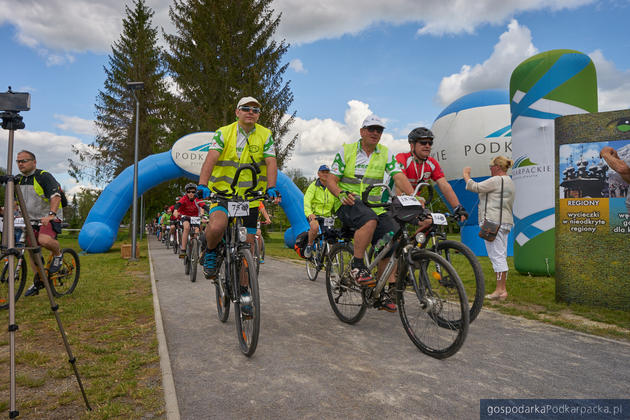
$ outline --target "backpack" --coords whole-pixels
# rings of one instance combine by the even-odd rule
[[[308,243],[308,231],[307,231],[300,233],[296,238],[294,248],[295,252],[302,258],[306,259],[306,257],[304,257],[304,251]]]

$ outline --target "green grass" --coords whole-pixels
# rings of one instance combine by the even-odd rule
[[[505,314],[523,317],[601,336],[630,340],[630,312],[602,307],[567,303],[556,300],[555,277],[533,276],[518,273],[514,268],[513,257],[508,257],[509,271],[507,285],[509,296],[507,300],[503,302],[484,301],[484,309],[489,308]],[[284,244],[283,232],[271,232],[269,238],[266,238],[266,255],[303,261],[292,249],[288,249]],[[487,257],[478,257],[485,276],[486,294],[492,293],[495,288],[495,277],[491,263]],[[460,274],[466,285],[471,269],[467,275],[465,271]],[[466,289],[470,299],[472,290],[469,283]],[[459,240],[458,235],[449,235],[449,239]]]
[[[16,334],[16,348],[17,408],[20,412],[20,418],[36,418],[43,413],[50,413],[51,418],[107,419],[112,418],[164,418],[165,410],[157,345],[146,243],[144,239],[140,244],[140,259],[136,263],[121,259],[120,242],[116,242],[108,253],[80,255],[81,275],[78,285],[73,294],[56,299],[62,324],[93,411],[87,412],[45,291],[34,297],[20,297],[16,305],[16,321],[20,327]],[[5,390],[0,398],[0,415],[9,415],[9,339],[0,341],[0,364],[5,374],[0,379],[0,388]],[[76,239],[62,234],[61,245],[79,250]],[[8,311],[4,310],[0,315],[4,324],[8,324]],[[31,284],[32,274],[29,269],[28,288]]]

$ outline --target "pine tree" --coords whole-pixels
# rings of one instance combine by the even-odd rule
[[[168,13],[176,29],[176,35],[164,35],[171,49],[166,59],[171,73],[180,93],[173,120],[170,124],[171,131],[179,137],[194,131],[213,131],[235,120],[236,103],[242,96],[253,96],[261,102],[262,110],[259,123],[272,130],[279,169],[288,160],[297,142],[297,137],[283,141],[295,117],[295,112],[287,117],[287,111],[294,99],[288,83],[282,80],[288,64],[281,65],[281,60],[289,46],[285,41],[278,42],[272,38],[280,22],[280,15],[275,16],[271,6],[272,0],[175,0]]]
[[[157,45],[157,29],[150,24],[154,12],[146,6],[144,0],[135,0],[133,10],[126,6],[126,16],[123,20],[123,31],[118,41],[114,42],[108,65],[104,69],[107,77],[104,83],[104,88],[97,93],[96,118],[97,134],[93,147],[73,148],[76,160],[69,159],[70,168],[69,172],[76,180],[87,180],[100,184],[108,182],[126,168],[134,163],[136,101],[126,85],[128,81],[144,81],[144,89],[135,91],[140,103],[138,156],[140,160],[148,155],[168,149],[167,138],[164,121],[167,114],[170,95],[167,91],[165,79],[165,69],[162,59],[162,51]]]

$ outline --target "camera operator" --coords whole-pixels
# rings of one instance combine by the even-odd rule
[[[36,168],[36,156],[30,151],[22,150],[17,155],[17,165],[21,174],[16,176],[16,187],[21,189],[23,196],[27,213],[33,219],[39,219],[41,224],[33,229],[39,245],[51,251],[54,256],[48,271],[48,275],[54,274],[61,268],[62,260],[59,243],[56,239],[61,230],[62,209],[61,205],[63,193],[58,182],[49,172]],[[37,295],[44,286],[42,280],[36,280],[32,287],[27,290],[25,296]]]

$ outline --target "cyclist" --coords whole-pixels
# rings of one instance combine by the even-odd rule
[[[264,224],[266,225],[271,224],[271,220],[263,202],[264,201],[260,201],[259,208],[259,220],[262,216],[262,218],[257,225],[256,237],[258,241],[258,248],[262,254],[263,244],[262,232],[260,226],[260,225]],[[260,264],[264,264],[264,260],[262,255],[260,254],[259,259]]]
[[[186,254],[186,248],[188,239],[188,235],[191,227],[190,217],[199,217],[203,211],[202,209],[206,208],[206,204],[200,199],[196,197],[197,188],[196,184],[190,183],[185,185],[185,195],[181,197],[174,206],[173,215],[176,217],[181,216],[181,220],[183,227],[179,257],[184,258]],[[195,233],[199,232],[199,224],[194,225]]]
[[[163,239],[161,238],[169,234],[169,230],[170,222],[172,216],[172,212],[170,208],[166,205],[164,211],[161,215],[159,221],[160,219],[160,226],[159,228],[161,232],[159,239]]]
[[[256,189],[266,189],[268,196],[278,203],[280,202],[280,194],[276,188],[277,172],[277,165],[273,140],[271,131],[262,125],[257,124],[261,111],[260,104],[254,97],[243,97],[238,103],[235,112],[238,121],[218,129],[210,143],[209,150],[201,170],[198,188],[198,194],[203,197],[209,197],[212,186],[222,190],[228,190],[239,165],[253,163],[260,168]],[[204,274],[206,278],[215,278],[220,264],[216,248],[221,240],[228,224],[227,203],[218,203],[209,209],[210,219],[205,231],[207,246],[204,256]],[[251,201],[250,206],[250,213],[243,221],[248,233],[247,240],[253,247],[257,225],[259,201]],[[246,170],[240,174],[237,192],[241,195],[251,183],[251,173]]]
[[[408,134],[408,141],[410,145],[410,152],[406,153],[400,153],[396,156],[396,160],[402,165],[404,174],[406,175],[414,189],[421,182],[426,182],[430,179],[435,182],[446,199],[453,209],[453,214],[459,217],[462,222],[468,218],[468,214],[461,204],[451,186],[447,181],[443,172],[438,162],[430,156],[434,136],[430,129],[423,127],[417,127]]]
[[[62,210],[62,201],[66,199],[58,182],[49,172],[36,168],[36,156],[30,151],[22,150],[17,155],[17,163],[20,174],[16,176],[16,184],[23,194],[27,213],[31,218],[40,220],[41,225],[34,228],[38,244],[51,251],[54,257],[48,270],[49,276],[60,270],[62,263],[62,257],[59,243],[56,239],[61,230]],[[44,286],[42,280],[36,280],[33,285],[25,292],[25,296],[37,295]]]
[[[169,239],[172,243],[175,239],[175,232],[180,222],[181,216],[179,215],[175,216],[174,213],[175,209],[175,205],[174,204],[168,207],[169,212],[170,210],[171,216],[169,220],[170,225],[169,230],[169,236],[168,241]],[[177,203],[182,198],[179,196],[177,196],[175,202]]]
[[[377,115],[370,115],[364,120],[360,129],[360,138],[357,142],[343,145],[342,149],[336,154],[331,170],[328,186],[331,193],[337,197],[334,207],[337,215],[344,225],[356,229],[354,235],[354,257],[351,263],[351,274],[357,283],[363,286],[374,286],[375,282],[363,260],[365,252],[370,242],[374,244],[389,231],[398,231],[398,224],[381,208],[369,208],[362,201],[360,196],[370,185],[382,183],[386,175],[393,179],[397,188],[406,194],[413,195],[413,189],[407,178],[402,172],[402,168],[388,148],[379,144],[385,125]],[[387,292],[382,298],[380,308],[395,313],[396,306]],[[389,258],[383,258],[378,265],[379,272],[383,272]],[[381,202],[381,193],[376,196],[371,196],[370,201]],[[390,284],[395,282],[394,270],[389,280]],[[351,193],[341,193],[342,189]]]
[[[321,165],[318,170],[317,174],[318,178],[309,185],[304,196],[304,212],[309,222],[310,228],[308,232],[308,241],[307,246],[304,251],[304,256],[309,259],[312,254],[312,248],[314,239],[317,235],[320,227],[324,231],[323,218],[331,216],[335,198],[327,187],[330,168],[326,165]]]

